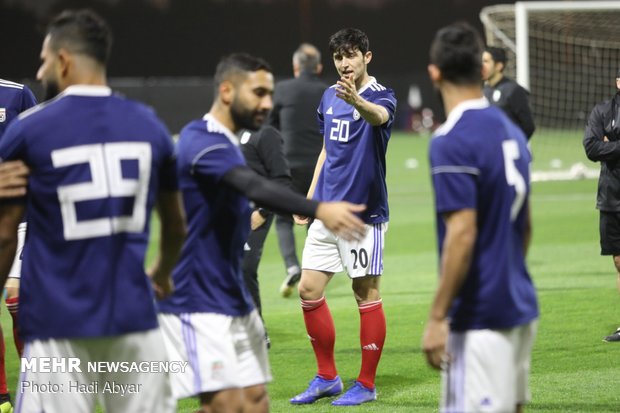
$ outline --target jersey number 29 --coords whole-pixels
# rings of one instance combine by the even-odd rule
[[[64,236],[67,241],[105,236],[123,232],[143,232],[147,216],[146,205],[151,168],[151,145],[146,142],[116,142],[112,143],[81,145],[52,151],[51,155],[53,166],[57,168],[88,163],[92,181],[59,186],[57,192],[61,208]],[[76,202],[102,200],[110,197],[134,197],[132,214],[127,216],[104,217],[77,221]],[[138,164],[138,179],[130,179],[123,177],[121,163],[125,160],[136,160]]]

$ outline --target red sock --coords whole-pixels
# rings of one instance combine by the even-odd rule
[[[18,354],[20,358],[22,357],[24,345],[19,336],[18,331],[18,317],[17,319],[19,304],[19,297],[12,297],[6,299],[6,305],[10,314],[12,318],[13,326],[13,337],[15,346]]]
[[[0,394],[8,394],[7,381],[5,365],[5,348],[4,339],[1,326],[0,329]]]
[[[335,335],[335,329],[333,319],[324,296],[317,300],[301,300],[302,307],[307,333],[311,341],[317,362],[318,368],[318,375],[327,380],[333,380],[337,375],[334,357]]]
[[[376,372],[381,355],[386,335],[386,322],[381,300],[366,303],[359,306],[360,318],[360,342],[362,349],[362,360],[360,372],[357,381],[369,389],[374,389]]]

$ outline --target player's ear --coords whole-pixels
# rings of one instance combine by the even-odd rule
[[[431,81],[435,84],[440,82],[442,78],[441,73],[441,72],[437,66],[433,64],[429,64],[427,68]]]
[[[71,54],[65,49],[62,48],[58,50],[57,62],[58,64],[57,68],[58,72],[61,79],[63,79],[67,77],[69,73],[70,67],[73,64]]]
[[[369,64],[372,59],[372,53],[371,51],[367,51],[364,56],[364,60],[366,65]]]
[[[232,103],[234,95],[234,86],[232,82],[228,80],[224,80],[220,85],[219,88],[219,92],[220,100],[227,105]]]

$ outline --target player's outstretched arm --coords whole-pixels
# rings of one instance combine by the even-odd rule
[[[446,214],[444,217],[446,228],[440,271],[440,282],[433,301],[423,337],[422,346],[428,363],[432,368],[440,369],[442,360],[446,357],[446,347],[449,330],[449,325],[447,317],[450,307],[464,280],[469,269],[477,234],[476,219],[477,215],[475,209],[465,209]]]
[[[171,276],[173,270],[179,257],[180,251],[186,235],[186,225],[185,218],[181,204],[181,197],[179,191],[161,191],[158,197],[157,206],[157,210],[160,217],[160,239],[159,252],[154,263],[148,272],[153,282],[154,289],[158,298],[163,298],[169,295],[173,292],[174,288]]]
[[[18,226],[22,219],[26,207],[22,204],[12,203],[0,203],[0,284],[4,285],[14,260],[17,246],[17,232]]]
[[[221,178],[225,184],[235,189],[256,203],[277,213],[294,214],[320,218],[324,222],[327,228],[346,239],[361,239],[365,233],[365,224],[355,213],[363,211],[366,207],[345,202],[323,203],[307,199],[288,188],[277,184],[257,174],[246,166],[233,168]]]
[[[26,193],[27,178],[29,170],[23,162],[19,160],[13,161],[0,162],[0,198],[7,198],[24,196]]]

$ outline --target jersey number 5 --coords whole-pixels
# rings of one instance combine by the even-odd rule
[[[526,183],[522,175],[517,168],[515,164],[515,161],[520,158],[519,148],[517,142],[513,140],[507,140],[502,143],[506,179],[509,186],[514,186],[516,195],[511,207],[511,219],[512,221],[516,220],[525,200],[526,190]]]
[[[123,232],[143,232],[146,219],[146,205],[151,168],[151,145],[145,142],[118,142],[114,143],[84,145],[54,150],[51,154],[53,166],[58,168],[87,163],[90,169],[91,181],[59,186],[57,192],[61,208],[64,236],[67,241],[105,236]],[[110,197],[134,197],[133,210],[130,216],[105,217],[77,221],[76,202],[103,200]],[[138,162],[138,179],[123,178],[121,161],[134,160]]]

